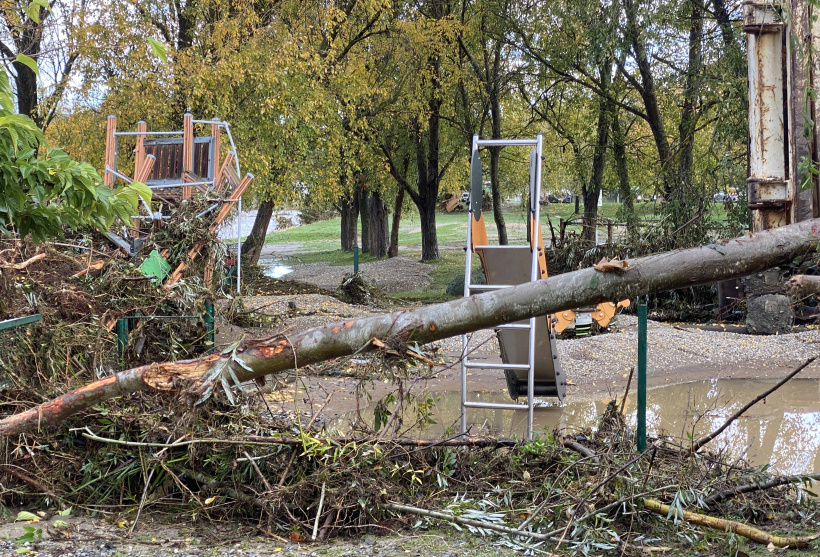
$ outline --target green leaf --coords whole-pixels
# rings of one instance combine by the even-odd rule
[[[53,525],[57,528],[64,528],[68,526],[68,523],[62,520],[53,520]]]
[[[32,58],[28,56],[21,53],[18,53],[13,61],[14,63],[18,62],[24,65],[33,71],[38,77],[40,76],[39,69],[37,62]]]
[[[73,507],[68,507],[67,509],[57,512],[58,516],[63,516],[63,517],[72,515],[71,514],[72,510]]]
[[[154,54],[165,64],[168,62],[166,48],[164,44],[157,40],[152,37],[148,37],[148,42],[151,49]]]
[[[599,282],[599,278],[597,273],[592,276],[592,277],[589,284],[590,289],[597,289]]]
[[[48,0],[32,0],[28,5],[23,8],[23,10],[34,23],[39,24],[40,20],[39,14],[41,8],[51,11]]]
[[[135,181],[128,185],[128,188],[134,191],[150,206],[152,198],[152,191],[150,187],[141,182]]]
[[[16,517],[15,521],[39,521],[40,517],[30,512],[26,511],[20,511]]]

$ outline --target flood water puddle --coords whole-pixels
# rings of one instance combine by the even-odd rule
[[[280,259],[267,258],[269,259],[260,259],[258,262],[259,266],[263,268],[265,276],[276,279],[279,279],[294,271],[290,266],[283,265]]]
[[[794,379],[750,409],[709,445],[713,450],[726,449],[734,457],[743,457],[753,465],[771,463],[776,472],[784,474],[820,473],[820,381],[812,379]],[[650,389],[647,394],[647,429],[650,436],[662,434],[683,439],[696,438],[716,429],[743,406],[773,386],[775,382],[755,380],[713,379]],[[594,426],[604,411],[609,398],[595,401],[574,401],[569,396],[564,407],[551,403],[535,410],[534,427],[536,431],[550,431],[557,428],[567,434]],[[523,436],[526,424],[526,410],[469,409],[468,426],[473,435],[507,436]],[[458,433],[460,425],[460,391],[437,394],[431,393],[431,418],[437,423],[407,431],[403,434],[434,439]],[[470,399],[488,402],[510,402],[506,394],[475,393]],[[633,393],[627,403],[629,422],[634,429],[637,420],[635,407],[636,399]],[[332,424],[340,430],[347,428],[355,416],[345,415]],[[373,426],[373,408],[362,412],[363,419]],[[411,409],[404,417],[404,424],[411,424],[416,416]]]

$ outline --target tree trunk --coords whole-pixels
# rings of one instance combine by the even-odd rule
[[[339,201],[338,207],[341,217],[341,227],[340,231],[341,249],[344,251],[352,251],[358,240],[358,223],[357,223],[359,211],[358,197],[356,193],[343,197]]]
[[[643,35],[640,19],[642,6],[639,0],[624,0],[624,11],[626,18],[626,31],[631,41],[632,49],[641,79],[641,85],[638,90],[642,99],[645,109],[646,119],[652,133],[659,159],[663,192],[665,197],[669,197],[674,188],[674,181],[671,175],[671,152],[667,134],[652,70]],[[628,75],[631,70],[621,66],[620,70],[629,81],[632,76]]]
[[[17,95],[18,113],[31,117],[39,127],[40,121],[37,109],[38,105],[38,97],[37,76],[29,67],[19,62],[13,64],[16,74],[15,79],[15,83]]]
[[[491,193],[493,205],[493,214],[497,230],[499,245],[508,245],[508,239],[506,227],[502,209],[499,178],[499,171],[501,147],[490,147],[490,171]],[[498,87],[498,78],[490,86],[490,92],[489,96],[491,116],[492,138],[497,139],[501,139],[501,111]],[[497,50],[496,54],[500,54]]]
[[[264,246],[268,227],[273,213],[274,203],[271,199],[261,202],[258,208],[251,232],[242,245],[242,255],[244,263],[254,265],[258,263],[262,249]]]
[[[490,147],[490,171],[491,193],[493,209],[493,217],[495,221],[498,237],[499,245],[506,245],[509,243],[502,208],[499,180],[499,168],[501,147]]]
[[[627,221],[631,222],[634,211],[634,205],[627,163],[625,144],[625,135],[620,123],[619,116],[619,109],[613,110],[612,125],[612,134],[613,156],[618,176],[619,184],[619,192],[627,217]]]
[[[422,261],[436,260],[440,257],[437,239],[435,201],[426,203],[418,207],[419,211],[422,240]]]
[[[678,199],[667,197],[667,201],[677,200],[682,206],[691,211],[675,211],[676,216],[680,212],[678,219],[682,222],[674,222],[676,228],[680,226],[690,218],[689,212],[697,211],[697,207],[690,207],[686,194],[691,189],[694,158],[694,151],[695,131],[698,120],[698,110],[697,105],[700,99],[700,89],[702,60],[703,6],[694,0],[691,4],[691,12],[688,54],[688,64],[684,87],[679,130],[679,139],[677,186],[673,193]]]
[[[399,240],[399,228],[401,220],[404,195],[404,188],[399,186],[394,205],[392,224],[390,236],[390,243],[388,251],[388,258],[397,257],[399,250],[398,244]]]
[[[54,425],[66,418],[113,397],[141,391],[184,393],[196,398],[204,398],[222,376],[229,381],[228,365],[240,382],[301,366],[374,349],[371,339],[391,339],[391,347],[411,339],[420,344],[571,308],[592,306],[602,301],[624,299],[671,289],[694,286],[745,275],[790,262],[794,257],[812,249],[820,239],[820,219],[814,219],[702,247],[659,254],[630,261],[626,271],[602,273],[590,268],[508,288],[417,309],[322,326],[298,333],[244,341],[232,351],[186,361],[151,364],[111,375],[31,409],[10,416],[0,421],[0,436],[11,436]],[[209,383],[203,382],[208,373],[218,367],[223,370]]]
[[[359,194],[359,209],[361,224],[361,249],[362,253],[370,253],[371,240],[370,237],[370,194],[364,184],[364,179],[361,179],[360,186],[358,190]]]
[[[601,96],[598,101],[599,105],[596,142],[593,155],[592,174],[590,181],[585,185],[582,192],[584,204],[583,224],[581,239],[594,244],[596,239],[598,204],[602,188],[611,121],[612,107],[608,96]],[[601,86],[604,91],[608,91],[611,81],[611,60],[607,60],[599,69]]]
[[[380,258],[387,256],[388,244],[388,219],[387,206],[378,192],[374,192],[370,195],[369,202],[369,223],[370,239],[368,252],[371,256]]]

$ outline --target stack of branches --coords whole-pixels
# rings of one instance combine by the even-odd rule
[[[184,260],[192,243],[208,239],[209,253],[189,262],[186,278],[168,289],[138,270],[142,257],[130,259],[99,235],[74,235],[59,241],[35,245],[30,240],[8,237],[0,239],[0,320],[41,313],[42,322],[5,330],[0,338],[0,367],[3,371],[0,393],[0,402],[41,401],[96,379],[120,366],[194,357],[206,348],[206,327],[200,316],[204,314],[204,300],[213,299],[223,287],[227,269],[225,262],[227,250],[209,229],[209,218],[196,218],[208,205],[204,199],[175,208],[174,218],[150,237],[143,254],[157,248],[173,267]],[[124,316],[142,316],[146,319],[129,320],[130,332],[121,363],[118,358],[116,324]],[[205,285],[202,278],[206,264],[213,269],[213,283]],[[188,319],[149,319],[155,316],[184,316],[195,316]]]
[[[724,453],[702,450],[711,437],[694,443],[667,438],[651,439],[648,451],[637,453],[620,404],[613,400],[598,427],[569,438],[554,432],[528,442],[460,436],[433,440],[386,436],[396,422],[377,417],[372,425],[359,423],[355,437],[318,425],[318,413],[288,422],[270,410],[263,395],[251,388],[241,392],[228,404],[220,392],[199,407],[184,399],[163,413],[153,395],[141,395],[126,401],[109,401],[104,410],[89,411],[56,432],[3,440],[5,450],[17,462],[0,466],[0,474],[7,476],[0,499],[6,505],[31,504],[44,498],[99,512],[152,508],[217,519],[240,519],[276,539],[288,534],[295,541],[443,523],[495,538],[495,543],[523,550],[552,547],[593,555],[616,549],[627,555],[640,555],[655,538],[667,543],[710,536],[694,525],[698,521],[775,546],[806,546],[814,538],[773,536],[758,528],[816,529],[809,498],[799,497],[795,487],[815,476],[778,477]],[[407,403],[413,389],[405,366],[387,345],[372,370],[387,370],[399,379],[397,390],[381,401],[392,417],[413,406]],[[736,543],[736,537],[715,533],[722,544]],[[294,397],[311,396],[297,388]],[[321,406],[307,399],[306,408]],[[417,415],[403,421],[418,422]]]

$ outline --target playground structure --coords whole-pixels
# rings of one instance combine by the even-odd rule
[[[631,301],[627,299],[617,303],[611,302],[606,302],[599,304],[594,308],[590,308],[571,310],[567,310],[553,314],[550,318],[555,333],[559,334],[565,330],[571,323],[576,322],[577,326],[585,316],[588,323],[595,321],[603,330],[607,327],[614,317],[620,307],[629,307]]]
[[[535,139],[505,140],[480,140],[477,135],[473,137],[470,182],[471,193],[468,219],[464,297],[477,292],[502,289],[547,277],[547,267],[540,226],[539,206],[541,178],[542,137],[540,133]],[[549,318],[542,316],[497,327],[502,363],[480,362],[468,355],[468,335],[462,335],[461,388],[461,430],[467,432],[467,408],[485,408],[518,410],[527,409],[527,439],[532,437],[534,396],[551,396],[564,400],[566,381],[557,354],[555,338]],[[482,213],[483,191],[482,171],[479,147],[501,147],[506,146],[531,146],[528,211],[529,241],[526,245],[489,245],[485,223]],[[526,394],[526,403],[496,403],[467,400],[467,373],[469,369],[493,369],[504,370],[510,396],[515,400]],[[471,278],[473,253],[480,258],[487,284],[473,284]]]
[[[116,116],[109,116],[107,120],[104,183],[112,188],[118,179],[130,183],[135,180],[146,184],[153,192],[152,203],[159,201],[159,206],[156,210],[142,198],[140,214],[134,215],[131,223],[123,223],[120,235],[109,231],[108,238],[132,257],[139,252],[151,230],[159,229],[170,216],[163,213],[163,207],[169,208],[186,203],[195,195],[206,196],[209,207],[195,216],[201,219],[213,211],[217,211],[208,230],[213,234],[235,206],[237,210],[236,280],[238,292],[241,286],[241,196],[254,179],[253,174],[247,174],[240,179],[241,173],[236,147],[232,136],[229,123],[217,119],[207,120],[194,120],[192,114],[184,114],[182,131],[148,131],[146,121],[138,122],[136,131],[118,131]],[[118,168],[118,156],[119,140],[123,137],[134,137],[136,142],[133,153],[134,170],[133,179]],[[187,255],[188,262],[180,262],[175,270],[169,274],[164,287],[169,287],[180,279],[189,262],[198,256],[206,245],[199,243],[191,247]],[[226,134],[232,149],[221,159],[221,131]],[[211,131],[209,136],[195,136],[195,125],[203,125]],[[209,266],[205,271],[205,282],[212,280]],[[149,221],[152,226],[144,227],[143,221]]]
[[[464,296],[468,297],[476,292],[502,289],[548,277],[548,272],[540,221],[542,138],[540,134],[534,139],[496,140],[480,140],[476,134],[473,138],[470,177],[470,203],[468,209],[468,219]],[[496,327],[502,363],[480,362],[468,355],[469,336],[462,334],[461,386],[461,433],[467,433],[467,408],[484,408],[506,410],[527,410],[527,439],[532,437],[534,402],[534,396],[557,397],[560,402],[565,398],[567,380],[557,355],[556,336],[580,315],[588,316],[603,328],[609,324],[619,307],[629,307],[629,299],[617,303],[604,302],[591,309],[567,310],[551,315],[538,317]],[[523,245],[490,245],[482,212],[483,196],[482,170],[479,147],[531,146],[529,161],[529,198],[527,202],[527,221],[529,241]],[[500,403],[473,401],[467,399],[467,373],[469,369],[504,369],[508,393],[514,401],[526,395],[526,403]],[[479,257],[486,279],[486,284],[472,284],[472,255]]]

